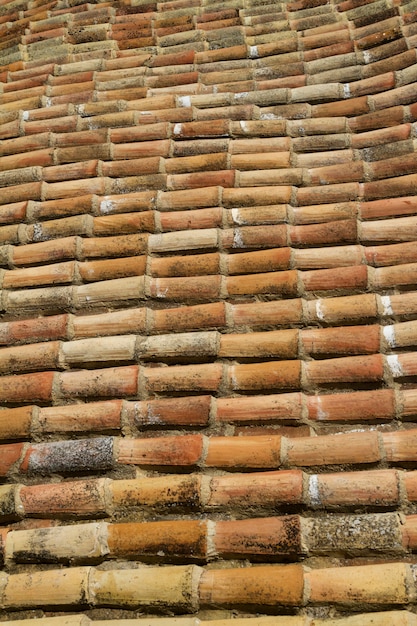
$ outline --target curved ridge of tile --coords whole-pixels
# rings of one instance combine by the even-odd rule
[[[297,0],[273,3],[262,0],[119,0],[112,2],[69,0],[0,0],[0,607],[4,623],[78,626],[146,622],[151,626],[225,625],[232,617],[242,626],[280,624],[291,626],[411,626],[416,623],[417,481],[417,6],[414,0]]]

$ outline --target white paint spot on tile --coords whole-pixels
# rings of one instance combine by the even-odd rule
[[[240,121],[240,126],[242,131],[246,133],[249,132],[249,128],[247,122],[243,121]]]
[[[372,57],[369,51],[368,50],[364,50],[363,53],[363,58],[366,64],[370,63],[372,61]]]
[[[244,247],[244,243],[241,231],[238,228],[234,230],[234,232],[233,247],[238,248],[242,248]]]
[[[110,200],[106,198],[105,198],[101,201],[100,206],[100,212],[103,214],[108,214],[114,211],[115,207],[114,203]]]
[[[248,92],[242,92],[234,94],[234,99],[237,100],[245,98],[248,96]]]
[[[321,300],[317,300],[316,303],[316,312],[317,318],[323,321],[325,320],[325,316],[324,311],[322,307]]]
[[[191,107],[191,97],[189,96],[181,96],[178,98],[179,106],[184,107]]]
[[[317,419],[320,420],[326,420],[328,416],[328,413],[322,409],[322,404],[320,396],[317,396]]]
[[[354,429],[354,428],[347,431],[338,432],[336,433],[331,433],[335,435],[335,436],[344,435],[347,433],[349,434],[352,433],[359,433],[364,432],[375,431],[376,429],[375,427],[371,426],[367,429],[359,429],[361,428]]]
[[[280,117],[272,113],[261,113],[260,118],[262,120],[266,120],[281,119]]]
[[[157,294],[156,292],[157,297],[162,298],[166,298],[168,292],[168,288],[162,289],[159,288],[159,286],[157,286]]]
[[[147,415],[148,420],[148,424],[152,425],[156,425],[161,423],[162,422],[161,417],[158,413],[155,413],[151,405],[150,407],[149,405]]]
[[[175,123],[173,131],[174,135],[178,135],[181,134],[182,128],[182,124],[180,123]]]
[[[45,106],[47,107],[51,107],[52,105],[52,99],[50,97],[46,97],[45,102]]]
[[[383,327],[383,334],[385,339],[390,347],[394,347],[396,346],[396,342],[394,326],[392,325],[388,325]]]
[[[22,117],[23,121],[25,121],[29,120],[29,111],[22,111]]]
[[[387,358],[387,362],[393,376],[395,377],[399,377],[403,376],[403,370],[401,365],[399,361],[398,355],[389,355],[385,358]]]
[[[348,83],[344,84],[343,85],[344,97],[347,98],[349,98],[351,95],[350,87]]]
[[[258,47],[256,46],[250,46],[249,51],[249,53],[251,58],[259,58],[259,54]]]
[[[393,311],[391,304],[391,300],[390,296],[381,296],[381,302],[383,306],[383,315],[390,316],[394,314]]]
[[[207,555],[210,559],[218,555],[216,548],[214,539],[216,535],[216,522],[211,520],[206,521],[207,527]],[[201,622],[198,620],[198,624]]]
[[[321,506],[321,501],[319,489],[318,475],[311,475],[309,479],[309,494],[311,505],[316,506]]]
[[[245,222],[241,220],[238,208],[234,208],[231,210],[232,214],[232,218],[234,223],[241,225]]]

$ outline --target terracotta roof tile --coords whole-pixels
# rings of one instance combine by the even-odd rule
[[[46,3],[0,0],[0,93],[3,104],[0,116],[0,264],[1,270],[0,381],[0,603],[7,623],[69,624],[136,622],[143,611],[158,626],[169,626],[175,619],[158,615],[180,613],[180,626],[192,626],[197,619],[223,626],[231,616],[243,623],[334,626],[413,625],[416,478],[415,471],[416,362],[415,221],[415,12],[412,5],[350,0],[326,5],[320,0],[268,4],[260,0],[197,0]]]

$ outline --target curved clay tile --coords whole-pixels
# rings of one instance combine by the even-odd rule
[[[164,626],[226,626],[232,617],[239,626],[416,626],[417,484],[417,6],[415,0],[299,0],[284,2],[261,0],[120,0],[110,2],[70,0],[0,0],[0,569],[1,623],[23,626],[36,619],[39,626],[133,625]]]

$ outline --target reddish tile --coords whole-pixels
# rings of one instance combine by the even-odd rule
[[[185,302],[189,302],[217,300],[220,296],[221,280],[220,276],[216,275],[209,276],[174,278],[156,278],[151,280],[150,291],[152,297],[167,301]]]
[[[214,540],[216,552],[224,558],[268,558],[273,557],[278,560],[286,558],[295,558],[301,551],[301,533],[299,516],[287,516],[231,521],[220,521],[216,523]]]
[[[305,364],[305,372],[307,380],[310,384],[317,385],[326,385],[337,384],[342,382],[359,383],[382,381],[383,377],[383,360],[382,355],[378,354],[367,356],[356,356],[318,361],[310,361]]]
[[[6,376],[2,377],[2,384],[0,392],[0,401],[7,403],[19,403],[40,401],[41,402],[50,401],[52,396],[52,386],[55,373],[52,372],[37,373],[25,374],[17,376]]]
[[[336,354],[371,354],[379,351],[380,343],[380,329],[378,325],[353,327],[317,329],[303,329],[300,334],[303,347],[306,353],[314,356]]]
[[[250,422],[259,422],[280,421],[285,419],[299,421],[302,416],[302,397],[300,393],[283,393],[285,394],[223,398],[218,398],[216,402],[217,408],[217,420],[221,422],[241,422],[245,423]]]
[[[207,505],[211,509],[225,506],[240,507],[254,506],[269,507],[276,507],[278,502],[282,504],[299,504],[303,502],[302,483],[302,473],[298,470],[282,470],[271,472],[227,475],[213,478],[211,485],[211,495]]]
[[[21,508],[25,515],[32,517],[50,518],[52,516],[59,518],[101,516],[106,512],[104,481],[95,479],[93,480],[83,480],[72,482],[23,486],[20,492]]]
[[[399,498],[399,491],[397,477],[395,470],[372,470],[374,471],[350,472],[345,472],[333,474],[322,474],[310,477],[310,487],[309,491],[312,505],[323,507],[348,506],[394,506],[398,504]]]
[[[183,435],[179,436],[138,439],[130,439],[124,438],[118,443],[117,461],[122,464],[128,464],[146,466],[159,466],[186,467],[195,466],[201,458],[203,442],[200,435]]]
[[[203,426],[208,424],[211,406],[211,396],[195,396],[193,397],[160,399],[138,402],[132,402],[125,404],[125,411],[130,423],[134,424],[138,429],[145,428],[154,428],[174,426]]]
[[[185,307],[179,306],[175,308],[161,309],[155,309],[153,312],[152,326],[154,330],[159,332],[191,330],[208,329],[218,327],[224,327],[226,323],[226,313],[224,303],[219,302]]]
[[[354,392],[324,395],[309,396],[307,399],[308,413],[310,419],[328,421],[359,421],[363,420],[367,421],[388,420],[394,419],[396,412],[395,396],[393,390],[386,389],[372,391]]]
[[[59,394],[62,398],[85,397],[108,397],[133,396],[137,394],[138,376],[138,366],[133,365],[124,367],[108,368],[100,370],[83,370],[85,371],[64,372],[59,375]]]
[[[66,432],[70,433],[79,432],[99,432],[111,430],[119,430],[121,427],[121,420],[122,400],[113,400],[115,401],[95,402],[84,404],[74,404],[40,408],[36,424],[36,430],[42,433],[62,433]]]
[[[4,478],[12,469],[19,459],[22,453],[23,449],[23,443],[14,443],[12,444],[6,444],[0,445],[0,476]]]
[[[45,341],[63,339],[67,338],[67,331],[68,319],[67,315],[57,315],[55,316],[41,317],[32,319],[11,321],[3,323],[0,328],[0,343],[6,345],[16,343],[35,343],[41,341]]]
[[[176,366],[161,368],[145,368],[144,374],[146,383],[146,387],[149,393],[187,391],[191,392],[212,391],[217,391],[221,383],[223,375],[223,368],[221,363],[211,363],[203,365],[192,365]]]

